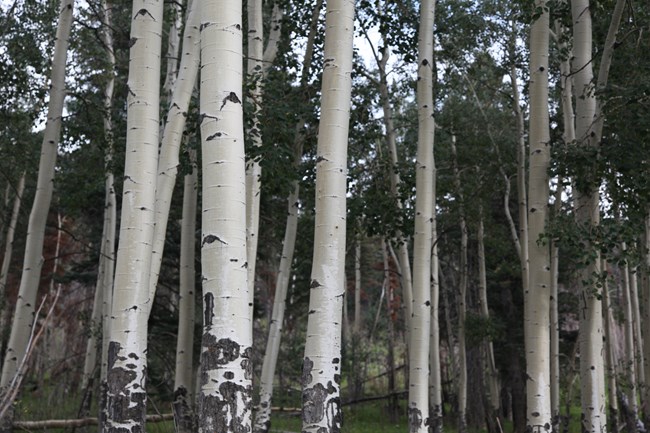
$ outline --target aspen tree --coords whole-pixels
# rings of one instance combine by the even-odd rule
[[[44,133],[39,164],[36,191],[28,223],[23,269],[15,310],[0,379],[0,391],[8,386],[18,371],[18,367],[26,353],[34,317],[36,300],[43,262],[43,246],[46,222],[52,198],[54,177],[65,94],[65,74],[68,43],[73,16],[73,0],[61,0],[52,65],[46,127]],[[12,414],[8,413],[0,423],[11,422]]]
[[[537,0],[530,32],[530,58],[529,62],[530,76],[530,111],[529,150],[528,227],[529,281],[524,291],[524,322],[526,354],[526,371],[528,378],[526,385],[527,403],[527,429],[534,431],[541,429],[550,430],[552,423],[550,392],[550,366],[549,362],[550,344],[550,256],[548,246],[538,242],[541,235],[545,233],[549,191],[548,171],[550,160],[550,138],[548,104],[548,62],[549,40],[549,16],[548,7],[545,0]]]
[[[243,66],[242,1],[208,0],[201,3],[201,62],[200,117],[202,152],[203,194],[201,253],[203,297],[203,331],[200,362],[201,366],[198,399],[199,432],[238,432],[251,430],[252,400],[252,321],[247,278],[244,130],[243,122],[242,95]]]
[[[132,8],[131,41],[128,82],[126,154],[119,245],[116,260],[113,303],[111,311],[108,352],[106,405],[107,411],[103,430],[109,432],[144,431],[146,411],[147,321],[153,300],[148,291],[152,249],[155,215],[155,195],[158,158],[160,72],[161,41],[163,14],[163,2],[152,0],[135,0]]]
[[[442,433],[443,429],[443,414],[442,383],[440,353],[440,338],[439,315],[439,291],[440,287],[439,272],[439,262],[437,240],[437,230],[435,206],[435,199],[434,201],[434,217],[432,231],[432,265],[431,272],[432,276],[431,289],[431,326],[429,362],[430,372],[429,384],[430,388],[429,395],[429,416],[432,433]],[[433,176],[434,182],[433,190],[435,195],[436,187],[436,169],[434,165],[434,172]]]
[[[287,218],[278,273],[276,280],[275,294],[269,330],[260,379],[260,403],[255,416],[254,433],[266,433],[270,430],[271,408],[271,402],[273,391],[273,382],[279,351],[284,318],[286,296],[288,289],[290,278],[291,265],[293,261],[298,225],[298,204],[300,185],[298,181],[294,180],[291,187],[291,191],[287,199]],[[300,88],[306,91],[314,52],[314,44],[318,28],[317,24],[323,4],[323,0],[318,0],[312,12],[303,61],[300,83]],[[298,119],[294,129],[294,141],[293,145],[294,155],[293,167],[297,168],[301,162],[304,137],[302,130],[304,126],[304,119]],[[269,52],[269,47],[278,45],[270,43],[279,35],[279,24],[271,29],[268,46],[266,51]]]
[[[589,258],[587,265],[581,273],[582,284],[579,309],[580,313],[580,366],[582,415],[582,428],[584,432],[601,432],[607,428],[606,420],[604,387],[602,303],[596,279],[601,275],[600,268],[599,251],[593,251],[595,258]],[[589,0],[571,0],[571,6],[573,26],[573,49],[572,68],[574,79],[576,98],[576,133],[577,145],[586,148],[596,148],[599,144],[595,139],[594,123],[597,109],[593,82],[592,53],[593,48],[591,14],[589,7]],[[579,225],[586,227],[596,227],[600,221],[599,192],[600,179],[577,179],[576,218]]]
[[[183,34],[183,42],[181,59],[177,78],[173,80],[174,84],[162,136],[162,140],[157,172],[154,236],[149,284],[149,296],[154,299],[162,261],[171,201],[180,161],[179,156],[180,147],[187,118],[189,104],[195,84],[199,66],[200,44],[199,34],[200,14],[199,9],[200,5],[198,0],[190,3],[187,15],[187,20]]]
[[[113,96],[115,77],[115,57],[113,49],[112,24],[112,6],[108,1],[104,0],[100,3],[103,11],[103,27],[100,35],[104,44],[110,73],[104,91],[104,105],[103,126],[106,143],[105,166],[105,192],[104,225],[102,235],[101,253],[104,261],[100,263],[102,275],[102,290],[101,318],[102,334],[100,368],[99,417],[101,426],[107,417],[106,395],[108,388],[108,352],[110,336],[110,322],[112,310],[115,266],[115,242],[117,226],[117,206],[113,171],[114,145],[113,122],[112,118]]]
[[[303,432],[335,433],[341,430],[342,416],[340,400],[342,302],[345,291],[344,282],[345,263],[347,146],[350,108],[355,4],[353,0],[331,0],[327,3],[320,125],[318,137],[316,175],[316,193],[314,250],[311,275],[309,311],[302,379],[302,410]]]
[[[434,186],[434,134],[435,130],[433,96],[433,30],[435,10],[435,0],[425,0],[420,3],[420,23],[418,41],[418,75],[416,100],[418,107],[418,140],[416,166],[416,192],[413,267],[412,315],[410,319],[409,334],[409,432],[414,433],[427,432],[429,427],[429,360],[431,317],[431,255],[433,228],[435,195]]]
[[[614,345],[615,343],[613,328],[613,321],[608,284],[608,278],[604,278],[603,293],[604,328],[605,332],[604,336],[606,364],[606,372],[607,376],[609,396],[608,401],[608,418],[610,431],[615,432],[619,432],[618,423],[618,398],[616,372],[616,367],[617,363]],[[607,269],[607,264],[605,260],[601,258],[601,269]]]
[[[184,180],[180,254],[179,279],[179,320],[176,353],[176,367],[174,379],[174,398],[173,407],[176,429],[180,433],[191,433],[195,431],[192,407],[194,399],[193,386],[193,352],[195,313],[195,240],[198,178],[196,156],[196,151],[191,148],[190,153],[191,172],[185,175]],[[197,0],[192,3],[196,4]]]
[[[247,10],[248,14],[248,30],[247,35],[248,41],[247,76],[251,90],[250,101],[252,105],[251,116],[251,125],[247,130],[247,135],[252,142],[254,147],[262,147],[261,125],[260,121],[263,87],[263,13],[262,0],[248,0]],[[246,212],[247,240],[248,286],[251,309],[253,308],[258,237],[261,187],[260,179],[261,175],[261,167],[259,163],[259,158],[254,158],[248,161],[246,169]]]
[[[15,195],[12,209],[6,233],[5,242],[5,246],[2,263],[0,270],[0,354],[4,353],[8,327],[9,315],[9,311],[6,300],[6,287],[9,274],[9,268],[13,252],[13,247],[16,227],[18,220],[20,210],[25,187],[26,173],[24,170],[20,177],[15,191]]]

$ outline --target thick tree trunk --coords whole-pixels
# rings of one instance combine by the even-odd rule
[[[418,42],[418,75],[416,100],[418,107],[418,140],[416,166],[416,192],[414,241],[413,282],[412,302],[409,332],[409,404],[408,408],[409,422],[409,432],[414,433],[428,432],[429,423],[429,359],[431,320],[431,255],[435,201],[434,178],[434,133],[435,132],[433,94],[433,31],[435,8],[435,0],[425,0],[420,3],[420,24]]]
[[[9,269],[12,257],[15,233],[25,187],[26,173],[24,170],[21,175],[16,188],[12,211],[6,233],[4,254],[0,271],[0,357],[4,356],[6,343],[9,336],[8,330],[9,314],[9,310],[6,299],[6,286],[9,274]]]
[[[351,92],[354,22],[354,0],[332,0],[327,3],[323,77],[322,82],[321,117],[317,150],[314,254],[311,276],[309,312],[302,379],[302,409],[303,432],[336,433],[341,431],[342,416],[340,400],[341,350],[341,322],[345,265],[347,143]]]
[[[157,171],[155,213],[154,241],[152,251],[151,268],[149,280],[149,297],[154,299],[162,261],[171,201],[179,165],[179,152],[187,118],[187,114],[190,101],[195,84],[199,65],[200,45],[199,33],[200,15],[198,0],[192,2],[188,11],[186,24],[184,30],[182,52],[178,77],[173,79],[174,85],[164,127]]]
[[[549,361],[550,345],[550,256],[548,246],[538,242],[541,235],[545,233],[548,202],[549,196],[548,171],[550,159],[550,138],[548,104],[548,61],[549,39],[549,14],[545,0],[537,0],[534,5],[540,12],[531,25],[530,50],[530,129],[529,134],[530,146],[529,161],[528,222],[529,283],[524,293],[524,309],[527,381],[527,430],[550,429],[552,424],[550,389],[550,365]]]
[[[66,60],[69,36],[73,17],[73,0],[61,0],[52,67],[47,120],[41,150],[36,191],[28,225],[22,276],[0,381],[0,390],[8,386],[18,371],[19,366],[26,353],[33,322],[43,260],[42,254],[46,222],[53,192],[55,167],[60,134],[62,113],[65,94],[65,80]],[[10,425],[13,414],[11,410],[0,423],[0,430]]]
[[[196,151],[192,148],[190,155],[192,171],[184,177],[183,202],[181,233],[179,281],[179,320],[176,353],[176,370],[174,386],[174,398],[173,407],[176,432],[181,433],[191,433],[195,431],[193,408],[194,396],[193,387],[194,381],[193,350],[195,315],[195,243],[198,178],[196,156]]]
[[[163,2],[151,0],[135,0],[133,4],[128,85],[126,155],[119,246],[116,263],[114,295],[110,323],[110,337],[108,350],[107,397],[107,418],[103,430],[111,433],[144,431],[146,411],[147,325],[150,308],[153,301],[149,292],[149,273],[145,270],[150,269],[155,218],[156,173],[158,164],[160,66],[163,7]]]
[[[242,1],[208,0],[201,5],[201,96],[200,106],[203,178],[203,201],[201,250],[203,299],[203,327],[198,415],[199,419],[199,432],[217,432],[231,433],[250,430],[252,422],[252,320],[247,281],[246,222],[246,202],[243,109],[243,66]]]

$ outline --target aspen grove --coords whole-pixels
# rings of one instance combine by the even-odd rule
[[[13,0],[0,3],[0,431],[203,432],[234,433],[445,432],[646,432],[650,422],[650,7],[641,0],[404,0],[181,0],[85,1]]]

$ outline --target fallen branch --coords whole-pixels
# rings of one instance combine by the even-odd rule
[[[80,427],[98,425],[98,418],[94,417],[87,417],[89,418],[73,419],[58,419],[35,421],[17,421],[13,423],[14,428],[18,429],[33,430],[56,428],[63,428]],[[154,423],[173,420],[173,414],[147,415],[146,420],[147,423]]]

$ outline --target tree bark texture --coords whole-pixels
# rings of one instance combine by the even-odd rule
[[[190,152],[192,171],[184,176],[183,203],[181,230],[181,248],[179,278],[179,320],[176,353],[176,370],[174,386],[174,398],[173,407],[176,432],[181,433],[193,433],[195,430],[193,410],[194,402],[194,371],[193,358],[195,314],[195,244],[198,178],[198,170],[196,158],[196,152],[193,148]]]
[[[162,261],[169,215],[172,197],[180,162],[179,153],[186,122],[189,104],[196,81],[199,66],[200,52],[199,26],[200,22],[199,1],[191,3],[187,16],[187,20],[183,34],[183,45],[178,77],[173,79],[174,85],[163,131],[157,173],[156,190],[154,240],[152,251],[151,267],[149,285],[149,296],[154,299]]]
[[[243,65],[242,1],[209,0],[201,4],[201,86],[200,109],[202,150],[203,196],[201,253],[203,297],[203,328],[198,412],[199,424],[198,431],[232,433],[252,430],[252,320],[247,281],[245,159],[242,97]]]
[[[431,255],[435,201],[434,180],[434,134],[435,130],[433,96],[433,33],[435,2],[431,0],[425,0],[420,5],[420,24],[418,42],[418,75],[416,100],[418,108],[418,140],[416,166],[416,192],[413,267],[413,286],[409,336],[409,403],[408,407],[409,429],[410,433],[420,433],[427,432],[429,428],[429,360],[431,317]]]
[[[550,365],[549,361],[550,345],[550,256],[548,246],[538,242],[546,228],[549,193],[548,171],[550,159],[550,139],[548,101],[549,14],[545,0],[537,0],[535,4],[535,17],[531,26],[530,45],[530,118],[529,143],[528,227],[529,283],[524,293],[524,320],[527,380],[526,386],[527,400],[527,430],[551,429],[552,421],[550,391]]]
[[[307,333],[302,378],[302,410],[303,432],[336,433],[341,431],[342,416],[340,396],[341,362],[341,336],[342,304],[345,291],[344,285],[346,232],[346,185],[348,128],[351,96],[351,82],[355,5],[353,0],[332,0],[327,3],[320,125],[318,138],[316,174],[316,195],[314,252],[312,265]]]
[[[117,254],[107,364],[107,417],[102,430],[112,433],[144,431],[146,412],[147,325],[149,313],[153,300],[149,293],[149,273],[143,270],[150,269],[155,218],[155,195],[158,158],[160,67],[163,8],[163,2],[151,0],[135,0],[132,8],[131,42],[128,79],[126,156],[122,204],[119,248]]]

